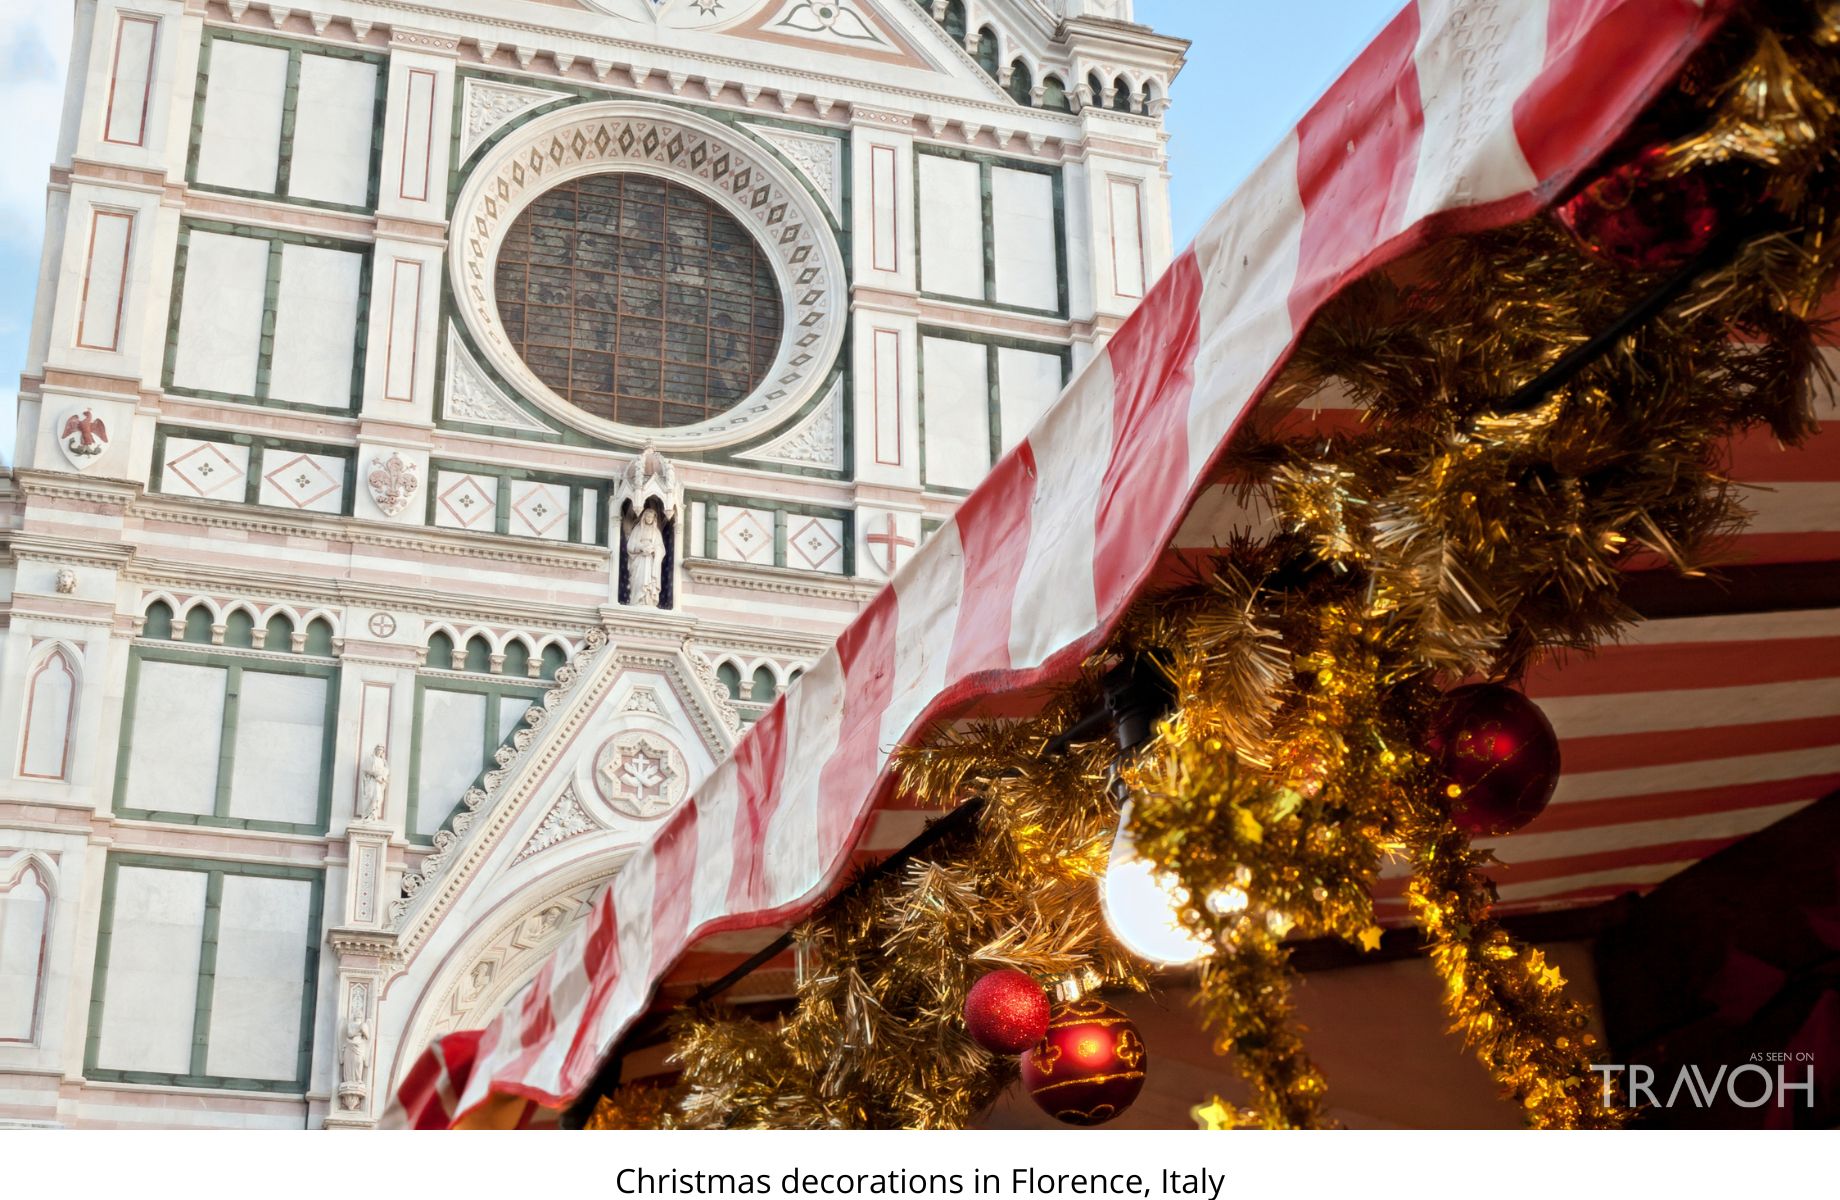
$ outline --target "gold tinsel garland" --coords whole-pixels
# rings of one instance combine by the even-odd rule
[[[1231,539],[1203,579],[1135,606],[1112,649],[1040,719],[959,730],[899,756],[908,788],[943,810],[976,793],[987,800],[976,829],[826,911],[799,932],[800,975],[794,1011],[771,1024],[708,1011],[676,1023],[677,1091],[626,1087],[600,1103],[596,1126],[958,1127],[1011,1082],[1014,1067],[971,1044],[959,1018],[968,985],[990,968],[1013,965],[1038,977],[1141,987],[1140,968],[1105,933],[1094,894],[1117,818],[1104,746],[1045,757],[1045,746],[1095,700],[1097,674],[1120,653],[1155,652],[1176,686],[1176,707],[1147,751],[1123,766],[1139,851],[1181,885],[1185,921],[1219,947],[1197,974],[1201,1015],[1249,1084],[1250,1110],[1207,1105],[1210,1126],[1314,1127],[1325,1122],[1326,1088],[1291,1017],[1287,937],[1333,936],[1377,947],[1372,891],[1383,860],[1402,855],[1414,870],[1407,894],[1458,1032],[1534,1126],[1613,1127],[1592,1071],[1588,1019],[1551,963],[1491,919],[1490,861],[1450,822],[1421,744],[1441,690],[1464,676],[1513,681],[1543,654],[1595,648],[1631,620],[1618,595],[1618,572],[1639,552],[1694,572],[1744,518],[1719,457],[1732,433],[1762,425],[1790,443],[1809,430],[1814,311],[1836,279],[1835,93],[1840,74],[1840,5],[1769,5],[1766,26],[1732,27],[1649,114],[1674,170],[1711,172],[1759,232],[1669,310],[1528,412],[1495,416],[1490,407],[1608,324],[1656,283],[1592,261],[1548,219],[1439,244],[1399,277],[1375,275],[1342,295],[1317,317],[1270,399],[1295,405],[1334,385],[1366,410],[1359,431],[1325,438],[1242,437],[1230,463],[1248,498],[1273,513],[1276,534]]]

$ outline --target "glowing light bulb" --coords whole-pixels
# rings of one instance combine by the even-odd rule
[[[1241,887],[1229,886],[1211,894],[1208,899],[1209,909],[1219,915],[1228,915],[1245,912],[1249,905],[1249,896]]]
[[[1110,929],[1128,949],[1146,960],[1165,965],[1187,965],[1212,954],[1214,947],[1186,927],[1179,918],[1179,904],[1186,893],[1175,881],[1138,856],[1128,830],[1132,805],[1126,800],[1105,873],[1100,880],[1101,907]]]

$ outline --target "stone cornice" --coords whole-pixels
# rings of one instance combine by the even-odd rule
[[[756,624],[745,625],[717,620],[699,622],[693,638],[694,643],[700,647],[730,651],[744,651],[779,658],[803,656],[808,659],[815,659],[834,644],[835,635],[795,632],[777,629],[765,632]]]
[[[183,194],[183,207],[187,215],[286,230],[301,231],[359,242],[373,242],[376,236],[376,221],[370,216],[348,214],[277,199],[231,196],[188,187]]]
[[[1077,116],[1013,104],[963,47],[942,35],[938,41],[959,69],[940,74],[986,96],[951,96],[886,83],[867,74],[828,73],[580,29],[403,0],[368,0],[366,7],[386,15],[398,12],[418,36],[437,27],[455,32],[431,36],[456,41],[460,63],[535,81],[563,79],[604,87],[615,66],[642,79],[677,80],[674,94],[690,83],[721,89],[721,107],[785,114],[801,99],[813,100],[817,121],[842,122],[829,116],[837,105],[850,106],[873,95],[868,106],[895,110],[947,105],[957,110],[987,114],[976,119],[983,124],[1008,124],[1036,131],[1040,137],[1070,139],[1077,136]],[[353,28],[354,38],[339,38],[328,16],[313,17],[315,36],[379,47],[391,40],[369,21],[339,19]],[[273,28],[272,22],[246,13],[237,18],[215,5],[205,19],[213,23]],[[741,77],[760,81],[745,92],[726,86]],[[656,95],[655,91],[639,85],[623,94]],[[566,16],[580,21],[599,14],[570,12]],[[813,49],[821,56],[825,47],[814,43]],[[396,28],[388,18],[381,25]]]
[[[328,931],[327,938],[332,947],[341,954],[377,959],[384,963],[394,964],[400,961],[399,938],[397,932],[343,927],[334,927]]]
[[[456,556],[582,572],[605,572],[611,553],[605,548],[553,543],[539,543],[465,531],[367,521],[351,517],[282,512],[271,508],[253,512],[251,506],[202,500],[172,499],[148,495],[133,504],[131,515],[147,520],[297,537],[315,537],[327,541],[425,553],[432,545]]]
[[[426,649],[418,644],[385,643],[348,637],[340,644],[338,657],[341,663],[361,663],[415,669],[422,666],[427,655]]]
[[[402,27],[392,27],[390,42],[392,49],[401,49],[458,58],[461,39]]]
[[[443,248],[448,244],[447,227],[444,223],[397,216],[379,216],[375,218],[374,233],[378,240],[386,239]]]
[[[116,615],[106,602],[90,601],[69,602],[56,597],[47,597],[15,592],[0,613],[0,622],[9,627],[21,617],[65,624],[113,627]]]
[[[70,182],[80,182],[164,196],[169,186],[169,181],[163,171],[131,167],[74,157],[69,167],[62,175]]]
[[[124,515],[145,489],[138,481],[101,476],[86,476],[63,472],[52,472],[33,469],[15,469],[13,478],[21,493],[28,497],[37,496],[117,507]]]
[[[6,537],[8,560],[16,564],[27,560],[102,567],[111,570],[123,569],[135,560],[137,548],[132,543],[81,540],[35,533],[16,531]]]
[[[1061,22],[1058,33],[1061,40],[1073,43],[1105,43],[1108,48],[1133,50],[1145,55],[1160,55],[1179,64],[1192,46],[1191,40],[1158,33],[1147,26],[1105,17],[1086,16],[1068,19]]]
[[[697,583],[766,593],[845,601],[860,604],[873,597],[882,588],[879,582],[838,577],[828,577],[782,568],[725,562],[712,559],[686,559],[683,570]]]
[[[140,400],[144,394],[139,381],[133,378],[92,372],[76,371],[47,364],[43,373],[36,381],[38,388],[66,393],[83,393],[113,399]]]
[[[849,111],[852,124],[871,125],[909,133],[913,132],[915,119],[911,112],[890,111],[863,104],[851,104]]]

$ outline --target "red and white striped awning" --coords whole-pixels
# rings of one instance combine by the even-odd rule
[[[687,802],[633,858],[532,982],[484,1032],[463,1082],[425,1058],[401,1093],[396,1119],[423,1126],[448,1124],[496,1094],[560,1107],[584,1088],[604,1055],[668,978],[716,976],[761,936],[811,912],[855,862],[892,851],[920,828],[921,814],[900,812],[886,768],[892,749],[937,722],[980,712],[1027,711],[1030,694],[1069,678],[1171,556],[1213,544],[1214,465],[1320,304],[1354,278],[1449,235],[1510,223],[1535,214],[1611,144],[1714,30],[1736,0],[1550,0],[1505,6],[1461,0],[1418,0],[1396,17],[1171,266],[1135,314],[1034,429]],[[1654,883],[1840,785],[1840,612],[1831,609],[1655,620],[1626,645],[1536,673],[1530,685],[1564,738],[1566,773],[1551,809],[1530,828],[1498,844],[1502,901],[1512,910],[1585,903]],[[1738,549],[1760,564],[1840,558],[1840,413],[1828,411],[1813,448],[1790,452],[1754,438],[1734,448],[1738,476],[1759,483],[1757,523]],[[1289,413],[1287,421],[1335,421],[1332,413]],[[1402,920],[1396,892],[1381,901]]]

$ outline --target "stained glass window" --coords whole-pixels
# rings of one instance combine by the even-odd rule
[[[695,424],[731,408],[755,390],[776,357],[782,326],[781,296],[771,264],[739,222],[715,203],[689,188],[638,173],[592,175],[560,185],[538,197],[511,225],[498,256],[496,287],[500,316],[512,343],[535,375],[567,401],[596,416],[631,425],[663,428]]]

